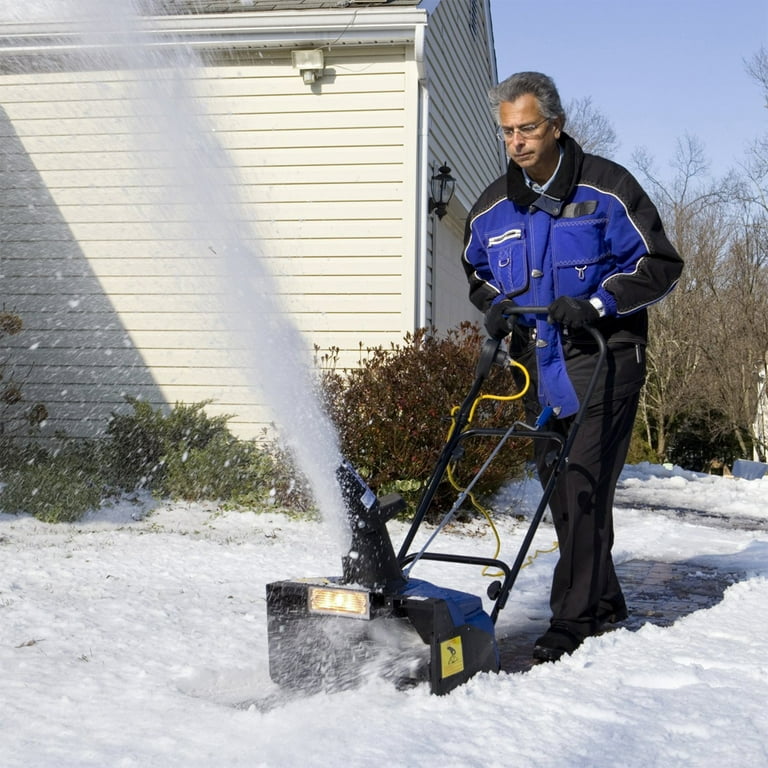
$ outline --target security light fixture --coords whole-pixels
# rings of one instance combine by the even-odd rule
[[[300,70],[304,83],[310,85],[314,83],[323,75],[324,69],[324,57],[322,49],[316,49],[312,50],[295,50],[291,52],[293,68]]]

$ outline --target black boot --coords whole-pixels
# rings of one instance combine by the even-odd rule
[[[617,624],[627,619],[629,614],[626,604],[622,596],[619,600],[611,601],[601,600],[598,609],[596,617],[599,629],[606,624]]]
[[[532,654],[534,659],[540,662],[553,662],[558,660],[564,655],[569,655],[580,646],[584,639],[582,635],[576,633],[563,623],[551,622],[550,628],[540,637],[536,640]]]

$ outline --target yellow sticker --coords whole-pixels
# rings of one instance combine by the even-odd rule
[[[441,666],[442,678],[446,678],[452,675],[462,672],[464,669],[462,643],[460,635],[440,643]]]

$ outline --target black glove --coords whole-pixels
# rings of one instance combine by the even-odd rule
[[[553,301],[548,308],[548,321],[560,323],[574,330],[579,330],[594,324],[599,318],[599,312],[588,300],[578,299],[568,296],[561,296]]]
[[[510,313],[517,305],[512,299],[504,299],[492,305],[485,315],[485,327],[490,337],[498,340],[502,339],[512,331],[516,321],[516,316]]]

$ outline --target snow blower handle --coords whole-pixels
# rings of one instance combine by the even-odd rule
[[[598,356],[595,368],[584,397],[585,402],[579,410],[583,412],[585,410],[586,404],[590,399],[595,388],[600,371],[605,363],[607,352],[607,346],[603,334],[591,324],[585,324],[581,330],[585,331],[591,335],[596,343],[598,348]],[[549,317],[549,307],[543,306],[520,306],[516,304],[508,308],[509,316],[534,315],[546,316],[548,322],[553,322]],[[579,423],[583,417],[583,413],[577,416]]]
[[[553,323],[555,322],[550,315],[550,307],[546,306],[523,306],[515,304],[511,299],[507,302],[511,305],[506,308],[504,317],[512,318],[511,317],[527,315],[541,316],[545,316],[548,323]],[[579,326],[578,330],[582,330],[587,332],[594,338],[600,351],[605,345],[604,337],[590,322],[583,325]]]
[[[509,299],[510,306],[506,306],[505,317],[509,317],[525,315],[538,315],[549,316],[549,306],[528,306],[518,305],[511,299]]]
[[[496,336],[492,335],[487,339],[482,348],[475,371],[475,376],[478,381],[486,379],[494,363],[504,366],[508,360],[507,352],[501,347],[501,342],[506,335],[512,331],[515,323],[512,318],[522,315],[548,315],[548,307],[534,306],[521,306],[516,304],[512,298],[506,298],[496,306],[504,304],[503,313],[499,318],[507,323],[507,334]],[[485,327],[488,331],[488,323]]]

